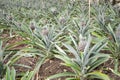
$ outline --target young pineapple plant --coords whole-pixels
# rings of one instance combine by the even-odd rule
[[[99,39],[103,39],[101,38],[106,37],[108,41],[108,43],[105,49],[106,51],[110,53],[111,59],[112,61],[110,62],[114,64],[114,69],[110,69],[112,68],[109,69],[115,74],[119,76],[120,76],[119,69],[119,67],[120,63],[119,65],[120,53],[120,45],[119,34],[120,36],[119,31],[120,33],[119,28],[120,30],[119,25],[119,21],[120,21],[119,17],[119,13],[120,12],[116,11],[115,10],[111,4],[106,5],[104,4],[100,4],[102,5],[98,5],[94,7],[95,10],[94,15],[96,16],[95,18],[97,22],[95,25],[96,25],[96,33],[94,34],[98,34],[95,36],[99,38]]]
[[[50,59],[54,57],[55,46],[54,45],[55,43],[59,43],[59,40],[62,40],[62,36],[61,36],[65,28],[64,28],[60,30],[58,28],[54,27],[55,26],[51,24],[47,24],[44,26],[43,27],[38,25],[40,23],[33,22],[35,23],[34,26],[34,30],[32,30],[30,26],[26,24],[22,24],[22,26],[21,26],[19,31],[20,33],[26,40],[25,40],[27,45],[30,46],[30,47],[28,47],[28,50],[31,49],[29,52],[32,50],[33,50],[32,52],[36,55],[40,56],[40,59],[37,63],[33,71],[34,75],[33,73],[33,76],[38,72],[40,67],[44,62],[45,61],[47,60],[45,59]]]
[[[59,36],[63,35],[62,34],[64,29],[63,29],[59,31],[57,30],[58,29],[53,26],[51,27],[48,25],[45,26],[41,28],[42,27],[37,27],[37,28],[34,32],[34,34],[33,32],[36,42],[35,41],[36,47],[38,47],[43,50],[43,54],[46,55],[50,56],[51,55],[53,54],[49,54],[53,49],[54,51],[54,44],[57,42],[59,42],[59,39],[63,38]],[[49,53],[44,53],[47,51]]]
[[[61,59],[64,63],[62,64],[69,67],[74,71],[72,72],[65,72],[56,74],[47,78],[46,80],[51,80],[51,79],[60,77],[65,76],[71,76],[65,80],[81,80],[94,79],[98,78],[96,79],[109,80],[111,79],[106,75],[101,72],[97,71],[95,71],[95,67],[96,68],[101,64],[108,60],[111,57],[107,54],[104,54],[100,53],[100,50],[107,44],[106,39],[100,41],[93,46],[91,46],[91,43],[92,37],[89,35],[87,42],[87,43],[83,52],[79,51],[77,44],[77,43],[74,38],[70,35],[71,38],[74,45],[73,47],[73,45],[69,45],[64,43],[62,44],[69,50],[65,50],[56,45],[56,47],[60,53],[58,54],[60,55],[55,55],[55,57]],[[67,54],[68,52],[72,54],[74,56],[72,57],[71,57]]]
[[[107,49],[111,52],[111,55],[114,61],[114,69],[115,71],[119,71],[118,67],[119,67],[120,51],[120,40],[119,36],[120,38],[119,29],[120,28],[118,24],[118,28],[117,26],[116,31],[114,32],[110,24],[109,23],[108,28],[109,34],[111,35],[111,39],[107,40],[109,41],[108,47],[107,45]]]
[[[89,19],[88,21],[88,17],[87,19],[84,15],[84,18],[82,15],[83,18],[79,21],[81,22],[75,21],[74,22],[76,32],[77,31],[75,35],[75,36],[79,36],[80,37],[75,37],[78,41],[78,48],[80,51],[84,51],[85,48],[87,44],[87,35],[93,31],[95,29],[92,29],[91,24]],[[74,31],[73,33],[75,33]]]
[[[106,50],[110,52],[111,54],[112,59],[113,57],[114,65],[114,70],[117,71],[118,71],[119,61],[118,61],[120,58],[120,48],[119,33],[119,21],[120,19],[118,18],[119,16],[120,15],[116,13],[113,8],[112,5],[108,4],[110,5],[107,6],[103,4],[104,5],[98,5],[100,6],[99,9],[96,5],[96,11],[95,16],[96,14],[96,20],[98,21],[98,25],[97,26],[101,27],[97,29],[99,30],[97,32],[101,34],[100,36],[102,37],[106,37],[108,39],[108,43],[107,48]]]

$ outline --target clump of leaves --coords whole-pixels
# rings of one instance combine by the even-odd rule
[[[16,75],[16,72],[14,68],[10,69],[8,66],[6,70],[5,80],[17,80],[15,79]]]
[[[107,48],[106,50],[110,52],[111,54],[112,59],[113,57],[114,63],[114,70],[117,71],[118,71],[118,67],[119,63],[118,61],[120,58],[120,46],[119,42],[120,44],[119,35],[119,19],[120,21],[119,16],[120,15],[116,12],[111,4],[106,4],[108,5],[102,4],[104,5],[96,5],[96,7],[94,7],[95,11],[94,14],[96,17],[96,19],[99,25],[96,26],[100,26],[99,30],[98,28],[96,32],[100,33],[101,35],[98,36],[105,37],[108,39],[108,43]]]
[[[106,47],[107,41],[106,43],[106,39],[104,39],[100,41],[93,46],[92,47],[90,46],[91,42],[92,39],[90,35],[89,35],[87,44],[83,52],[81,51],[79,51],[78,47],[76,42],[72,36],[70,36],[72,40],[73,44],[74,42],[74,47],[70,45],[63,43],[63,44],[68,50],[67,52],[72,53],[72,56],[73,54],[74,58],[69,57],[68,54],[63,49],[56,45],[56,48],[60,51],[59,55],[55,55],[55,57],[60,59],[65,62],[63,63],[64,65],[69,67],[75,72],[71,73],[73,72],[65,72],[54,75],[47,78],[47,80],[48,80],[59,77],[64,76],[69,76],[73,77],[71,79],[77,80],[81,79],[79,80],[85,80],[89,78],[93,78],[96,79],[96,78],[104,80],[110,80],[108,76],[102,73],[97,71],[92,71],[101,64],[108,60],[111,57],[107,54],[103,54],[99,52],[105,45]],[[69,80],[70,80],[70,78],[66,78]]]
[[[22,56],[17,56],[21,54],[19,52],[17,53],[16,52],[16,51],[12,50],[8,50],[9,48],[9,47],[6,43],[5,45],[5,41],[3,46],[3,42],[4,41],[0,40],[0,77],[3,78],[5,74],[7,67],[5,66],[13,66],[13,64]],[[15,53],[17,54],[15,54],[13,53]],[[11,56],[12,55],[14,56]],[[8,59],[10,60],[7,60]]]

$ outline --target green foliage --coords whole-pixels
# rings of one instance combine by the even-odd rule
[[[16,77],[17,73],[16,75],[16,71],[13,67],[11,68],[10,68],[7,66],[5,78],[1,79],[4,80],[16,80],[17,79]],[[23,76],[24,77],[22,77],[18,80],[31,80],[33,73],[33,71],[29,72],[31,71],[27,71]]]
[[[14,68],[11,69],[11,71],[9,67],[7,67],[5,78],[5,80],[17,80],[15,79],[16,73],[16,72]]]
[[[106,75],[100,72],[96,71],[86,74],[91,77],[89,78],[92,78],[95,79],[93,78],[97,79],[106,80],[110,80],[110,78]]]
[[[25,73],[21,79],[22,80],[32,80],[30,79],[34,76],[32,76],[34,72],[33,71],[29,72],[29,71]]]
[[[112,59],[113,57],[114,63],[114,67],[115,71],[118,71],[118,67],[119,63],[118,61],[120,53],[119,52],[120,48],[119,50],[120,43],[119,45],[120,42],[118,34],[119,35],[118,31],[119,33],[119,19],[120,21],[119,16],[118,12],[119,14],[119,12],[115,10],[113,6],[109,4],[108,3],[106,7],[106,4],[102,5],[104,6],[101,5],[95,6],[94,9],[95,10],[94,15],[97,17],[95,18],[98,24],[96,25],[99,26],[99,27],[96,32],[102,35],[100,36],[102,37],[98,37],[100,38],[104,37],[108,38],[108,43],[106,49],[108,51],[110,51],[111,55]]]
[[[92,47],[90,46],[91,40],[91,36],[89,36],[88,39],[88,41],[86,46],[83,52],[79,51],[76,45],[77,44],[74,39],[75,38],[71,37],[73,42],[75,46],[75,49],[70,45],[63,43],[63,45],[67,48],[69,53],[70,53],[75,57],[73,58],[69,57],[65,51],[58,46],[56,44],[56,48],[62,53],[59,53],[59,55],[56,55],[54,56],[62,60],[63,62],[64,60],[64,65],[68,66],[69,67],[74,71],[74,75],[75,79],[80,78],[78,79],[84,80],[90,76],[90,77],[93,76],[91,77],[96,78],[104,80],[110,80],[107,75],[104,74],[99,72],[92,72],[93,70],[101,64],[108,60],[110,56],[106,54],[99,53],[100,50],[106,45],[106,41],[105,39],[100,41]],[[59,76],[65,76],[67,75],[62,75],[62,74]],[[55,76],[58,77],[58,75]],[[49,78],[48,76],[48,80],[49,80]],[[52,77],[52,78],[56,78],[54,77]],[[102,76],[99,75],[104,75]],[[51,80],[51,76],[50,78]]]
[[[5,69],[5,65],[4,67],[3,62],[0,62],[0,77],[1,79],[4,75],[6,70]]]

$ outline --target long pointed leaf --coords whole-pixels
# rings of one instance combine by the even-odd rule
[[[59,73],[51,76],[46,79],[47,80],[49,80],[60,77],[72,76],[76,76],[76,74],[68,72],[62,72],[64,73]]]
[[[97,71],[89,73],[86,75],[92,77],[90,78],[95,78],[105,80],[110,80],[110,79],[107,75]]]

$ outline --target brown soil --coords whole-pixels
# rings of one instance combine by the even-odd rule
[[[114,69],[114,63],[112,59],[109,60],[103,64],[103,68],[107,70],[103,70],[103,73],[107,74],[112,80],[120,80],[120,77],[112,73],[110,69],[110,67],[111,69]],[[120,71],[120,65],[119,65],[119,71]],[[119,64],[120,64],[120,63]]]
[[[7,48],[10,50],[18,50],[22,49],[27,45],[25,44],[18,44],[20,42],[24,40],[22,37],[18,36],[9,37],[7,34],[3,34],[2,37],[0,37],[1,38],[2,38],[4,42],[3,41],[3,46],[4,48],[6,44],[7,45],[10,46],[12,47]],[[13,44],[15,44],[17,45],[15,45]],[[11,46],[11,45],[13,45],[13,46]],[[4,39],[5,39],[5,40],[4,41]]]
[[[68,67],[65,66],[61,64],[63,62],[61,60],[54,58],[46,61],[45,62],[41,67],[36,77],[38,78],[34,80],[46,80],[44,79],[50,76],[58,73],[67,72],[72,72],[72,70]],[[16,65],[15,68],[17,72],[17,73],[29,71],[33,70],[38,59],[37,57],[35,58],[29,57],[25,58],[27,57],[23,57],[19,59],[16,63],[17,64],[21,64],[26,65],[31,67],[31,69],[19,66]],[[60,77],[62,78],[52,79],[55,80],[65,80],[66,77]]]
[[[60,63],[63,63],[61,60],[54,58],[52,59],[51,59],[47,61],[42,65],[40,69],[39,74],[40,75],[39,80],[46,80],[44,79],[50,76],[58,73],[67,72],[72,72],[71,68],[65,66]],[[60,77],[62,78],[52,79],[55,80],[65,80],[65,77]]]
[[[38,59],[37,57],[21,57],[16,63],[16,65],[14,66],[16,70],[17,73],[30,71],[33,70]],[[24,66],[20,66],[20,64],[22,65],[26,65]],[[27,66],[29,67],[24,67]]]

